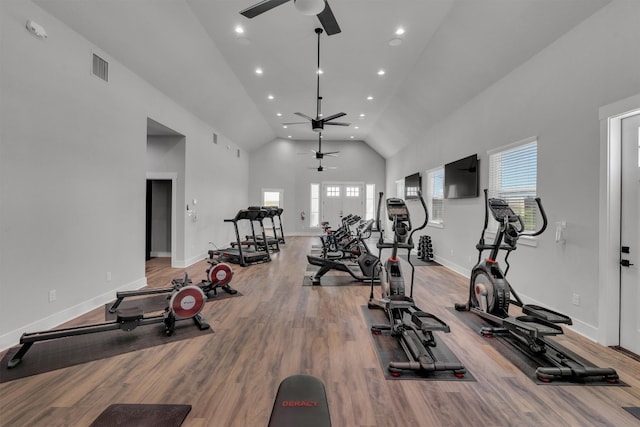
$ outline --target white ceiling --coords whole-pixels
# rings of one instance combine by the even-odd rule
[[[342,31],[339,35],[321,36],[321,67],[320,92],[324,116],[344,111],[347,115],[337,120],[352,123],[349,127],[336,126],[326,127],[322,137],[327,140],[363,140],[385,157],[390,157],[408,144],[419,140],[423,132],[514,69],[609,2],[611,0],[328,0]],[[223,134],[247,150],[252,150],[278,137],[318,141],[310,125],[281,126],[283,122],[301,122],[295,111],[315,117],[317,38],[314,29],[321,26],[316,18],[302,15],[288,2],[252,19],[241,16],[240,11],[258,2],[254,0],[35,0],[33,1]],[[406,29],[399,46],[388,45],[397,27]],[[233,30],[238,25],[244,26],[245,34],[239,37]],[[261,77],[254,73],[256,66],[265,70]],[[376,74],[379,68],[387,71],[383,77]]]

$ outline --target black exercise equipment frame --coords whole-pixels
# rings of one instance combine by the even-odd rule
[[[178,318],[169,304],[162,314],[148,317],[144,317],[144,313],[142,309],[135,307],[118,310],[116,320],[113,322],[85,325],[73,327],[56,329],[41,332],[25,333],[21,336],[20,341],[21,346],[8,362],[7,368],[12,369],[19,365],[27,352],[36,342],[46,341],[61,338],[90,334],[115,330],[131,331],[140,326],[162,323],[164,324],[164,335],[169,336],[173,335],[177,321],[192,319],[200,330],[208,330],[210,326],[199,312],[191,317],[182,318]],[[186,286],[179,289],[177,292],[191,288],[198,289],[198,293],[203,291],[195,286]],[[185,273],[185,283],[189,280]]]
[[[356,261],[363,275],[357,273],[347,264],[339,259],[333,259],[315,256],[308,254],[307,259],[309,264],[319,266],[319,270],[309,277],[313,286],[321,285],[321,278],[327,273],[332,270],[342,271],[348,273],[355,281],[366,282],[380,280],[375,267],[378,262],[378,258],[371,253],[366,242],[361,236],[372,228],[374,221],[370,219],[364,227],[358,230],[357,239],[361,252]]]
[[[170,294],[184,286],[193,284],[187,275],[184,280],[188,280],[188,284],[183,281],[174,279],[170,287],[143,289],[128,291],[120,291],[116,293],[116,299],[108,310],[109,313],[116,313],[118,308],[125,298],[137,296],[142,296],[166,294]],[[218,265],[224,264],[217,260],[206,260],[210,265],[206,272],[207,278],[194,285],[200,288],[208,299],[214,298],[217,294],[217,290],[220,289],[231,295],[235,295],[238,291],[230,286],[228,283],[223,284],[209,280],[210,270],[215,268]],[[209,296],[213,292],[213,297]],[[230,273],[233,277],[233,272]]]
[[[371,326],[371,332],[378,335],[388,330],[392,336],[397,337],[407,357],[408,361],[391,361],[387,367],[392,376],[400,376],[403,371],[413,371],[427,373],[438,371],[451,371],[455,377],[462,378],[466,373],[466,367],[453,355],[451,360],[439,360],[431,349],[438,346],[433,332],[450,333],[450,327],[435,315],[425,312],[416,306],[413,297],[413,292],[415,268],[411,261],[411,251],[414,247],[413,238],[414,233],[425,228],[428,222],[428,209],[420,191],[417,193],[425,215],[424,223],[419,227],[412,230],[409,211],[403,199],[395,198],[386,199],[388,219],[393,222],[394,241],[390,243],[384,242],[384,232],[380,219],[380,215],[383,193],[379,193],[377,224],[380,235],[377,245],[379,250],[378,265],[380,272],[380,287],[383,295],[378,301],[374,297],[374,284],[372,280],[368,305],[370,309],[383,309],[390,323]],[[409,296],[405,294],[404,279],[398,254],[399,249],[407,249],[407,261],[411,267],[411,283]],[[391,249],[392,253],[383,266],[381,260],[382,249]]]
[[[267,247],[264,251],[254,250],[250,250],[248,246],[244,245],[240,237],[238,226],[238,221],[249,220],[253,231],[253,221],[259,221],[262,227],[262,219],[266,216],[266,211],[262,210],[258,210],[240,209],[234,218],[230,219],[224,219],[224,222],[228,222],[233,224],[236,238],[236,242],[232,242],[232,247],[219,250],[210,250],[209,255],[212,259],[219,251],[221,260],[230,262],[245,267],[255,263],[266,262],[270,262],[271,258]],[[263,237],[265,239],[263,227]]]
[[[618,375],[614,369],[586,366],[562,350],[546,337],[564,334],[561,324],[572,325],[571,317],[537,305],[524,304],[506,278],[509,268],[508,256],[517,248],[517,242],[520,236],[537,236],[544,232],[549,222],[539,197],[534,198],[543,223],[539,230],[525,233],[525,225],[522,217],[514,212],[505,199],[488,198],[488,190],[484,189],[485,211],[484,225],[479,242],[476,246],[478,253],[478,260],[471,273],[468,302],[463,304],[455,304],[456,310],[471,312],[498,326],[481,328],[480,333],[486,337],[491,337],[495,334],[505,335],[515,339],[525,348],[533,354],[546,360],[553,366],[537,368],[535,372],[537,378],[543,382],[550,382],[558,378],[580,381],[587,379],[599,379],[612,383],[618,382]],[[489,211],[498,223],[498,229],[492,244],[485,243],[485,233],[488,227]],[[521,307],[523,315],[516,317],[509,315],[509,304]],[[503,272],[497,260],[500,251],[505,251],[504,260],[507,267]],[[491,251],[489,257],[482,261],[482,255],[485,250]]]

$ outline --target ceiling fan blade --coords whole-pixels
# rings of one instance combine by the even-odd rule
[[[337,157],[337,155],[339,152],[340,151],[335,151],[333,152],[329,152],[321,153],[325,156],[330,156]]]
[[[295,112],[294,114],[295,114],[306,119],[310,121],[315,120],[310,117],[304,114],[299,112]]]
[[[307,125],[310,123],[306,122],[290,122],[286,123],[281,123],[284,125],[300,125],[302,124]]]
[[[253,18],[269,10],[287,2],[291,0],[264,0],[240,12],[244,16],[248,18]]]
[[[350,123],[340,122],[330,122],[326,123],[323,124],[327,125],[331,125],[344,126],[350,126]]]
[[[320,22],[328,36],[336,34],[342,32],[333,13],[327,1],[325,0],[325,8],[317,16]]]
[[[340,112],[324,118],[322,120],[326,123],[332,120],[346,115],[346,113],[342,112]]]

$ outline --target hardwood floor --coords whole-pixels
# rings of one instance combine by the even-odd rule
[[[369,292],[368,286],[302,287],[306,258],[314,239],[289,236],[280,253],[274,254],[272,262],[243,268],[233,264],[234,278],[230,284],[244,295],[206,304],[203,313],[216,333],[134,352],[0,384],[0,425],[5,426],[87,426],[111,403],[165,403],[190,404],[193,408],[182,426],[265,426],[268,422],[278,385],[287,376],[300,373],[318,376],[325,383],[333,426],[640,426],[640,421],[621,408],[627,406],[640,406],[640,363],[569,331],[559,340],[565,345],[598,365],[614,367],[628,387],[537,385],[493,349],[478,333],[467,326],[449,308],[467,297],[467,279],[442,267],[417,268],[415,296],[418,306],[437,315],[451,326],[451,334],[439,334],[478,381],[438,381],[386,380],[377,358],[361,307],[366,304]],[[181,277],[182,269],[171,269],[165,259],[154,259],[147,264],[148,285],[158,287],[167,286],[172,278]],[[73,320],[75,325],[105,321],[102,307]],[[195,282],[205,277],[205,260],[186,269]]]

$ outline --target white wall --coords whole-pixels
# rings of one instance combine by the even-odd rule
[[[115,61],[111,57],[30,2],[18,0],[3,0],[0,6],[0,209],[0,349],[16,344],[21,333],[49,328],[114,298],[116,289],[135,288],[145,285],[144,252],[147,117],[152,119],[186,136],[185,169],[185,196],[187,200],[197,199],[198,222],[184,218],[184,264],[195,262],[205,255],[210,240],[218,236],[228,241],[229,231],[222,220],[226,215],[222,204],[247,205],[248,159],[243,151],[238,159],[234,143],[220,134],[218,146],[212,143],[213,129],[199,120]],[[106,83],[90,74],[93,51],[109,61],[110,81]],[[45,27],[49,37],[44,40],[35,39],[24,27],[29,18]],[[56,290],[56,301],[48,302],[49,290]]]
[[[640,56],[638,46],[640,39],[640,1],[616,0],[588,19],[433,128],[424,130],[423,139],[387,161],[387,189],[393,190],[395,180],[417,170],[423,171],[474,153],[480,155],[481,189],[488,185],[488,150],[532,136],[538,136],[538,191],[550,219],[551,229],[538,238],[537,248],[522,246],[512,255],[510,280],[520,295],[573,316],[576,330],[595,339],[598,331],[598,302],[599,150],[600,138],[598,108],[636,93],[640,87]],[[432,236],[436,256],[447,264],[467,274],[475,262],[477,254],[474,248],[480,235],[483,222],[483,199],[445,201],[445,229],[428,228],[424,233]],[[554,243],[554,222],[567,221],[567,241],[565,246]],[[571,305],[574,292],[580,295],[580,306]]]
[[[327,169],[322,172],[316,171],[319,163],[313,156],[312,150],[318,150],[318,141],[301,141],[277,139],[251,153],[249,195],[251,204],[260,205],[263,188],[278,188],[284,190],[283,223],[285,235],[292,235],[318,234],[318,229],[309,228],[310,192],[310,184],[326,182],[359,182],[375,184],[377,192],[384,188],[385,160],[367,145],[360,141],[322,141],[322,152],[339,151],[338,157],[326,157],[322,162],[323,166],[334,166],[338,169]],[[303,222],[299,216],[303,210],[306,214],[306,218]]]

